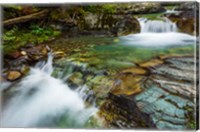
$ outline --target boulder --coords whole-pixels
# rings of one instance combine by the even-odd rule
[[[185,12],[183,12],[179,14],[171,14],[166,16],[173,22],[175,22],[180,32],[181,32],[193,35],[198,34],[198,24],[195,30],[195,24],[198,20],[194,18],[196,17],[189,17],[185,14],[188,14]]]
[[[126,15],[126,16],[119,19],[116,23],[112,30],[114,34],[116,34],[118,36],[126,35],[134,33],[139,33],[140,31],[140,25],[137,19],[130,15]]]
[[[117,35],[121,36],[122,35],[126,35],[132,33],[139,33],[140,31],[140,25],[137,19],[130,15],[125,15],[107,14],[98,14],[100,15],[93,14],[89,14],[84,18],[85,19],[78,22],[78,25],[81,35]]]
[[[175,9],[175,10],[184,11],[194,11],[196,7],[197,4],[194,2],[185,2],[181,4],[179,5],[181,6],[177,6]]]
[[[22,75],[19,71],[9,71],[7,74],[7,79],[10,81],[14,81],[20,78]]]
[[[7,58],[12,59],[16,59],[20,57],[21,55],[22,54],[18,51],[17,51],[10,53],[5,56]]]

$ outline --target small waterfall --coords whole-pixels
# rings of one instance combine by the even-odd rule
[[[86,101],[94,106],[96,106],[96,99],[94,93],[94,91],[89,89],[85,84],[84,86],[80,87],[76,90],[79,94],[81,98],[85,101]]]
[[[140,18],[137,20],[139,20],[141,28],[141,32],[137,34],[132,34],[125,36],[120,37],[120,40],[123,41],[123,44],[130,45],[140,46],[147,47],[157,47],[159,48],[169,46],[175,46],[188,45],[195,44],[196,40],[196,37],[188,34],[177,32],[177,28],[176,24],[170,21],[166,18],[162,20],[149,20],[145,18]]]
[[[169,20],[167,18],[163,20],[148,20],[144,18],[140,18],[139,20],[141,27],[141,31],[142,33],[149,32],[159,33],[170,32],[175,32],[177,31],[177,27],[175,23],[173,23]]]
[[[58,122],[60,117],[64,123],[64,127],[83,127],[83,126],[92,114],[96,113],[97,109],[93,107],[85,108],[84,102],[80,96],[78,92],[71,90],[67,84],[63,83],[63,81],[59,79],[53,78],[51,75],[53,71],[52,62],[53,58],[51,54],[49,55],[47,63],[42,62],[38,63],[36,67],[31,69],[30,74],[22,80],[18,86],[14,86],[17,91],[15,94],[3,109],[1,121],[1,127],[57,127],[53,126]]]

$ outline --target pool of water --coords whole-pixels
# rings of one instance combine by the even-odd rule
[[[115,70],[117,71],[126,68],[130,67],[135,66],[135,63],[141,63],[157,57],[163,55],[167,55],[171,56],[176,55],[194,55],[195,44],[193,39],[187,42],[183,41],[181,43],[180,38],[171,38],[174,40],[178,40],[176,44],[172,43],[173,44],[168,43],[166,39],[162,41],[163,37],[162,35],[159,43],[159,39],[154,33],[154,40],[151,36],[151,40],[149,42],[144,38],[139,41],[136,41],[139,37],[135,35],[130,36],[118,37],[104,37],[100,38],[90,37],[72,38],[67,40],[63,40],[63,42],[59,44],[55,44],[50,46],[55,46],[60,49],[67,50],[66,52],[70,52],[68,46],[70,45],[71,51],[69,55],[65,58],[71,61],[83,63],[90,67],[93,67],[97,69],[104,70]],[[74,48],[70,44],[72,43],[74,44]],[[184,34],[181,38],[185,38]],[[147,45],[141,44],[141,42],[146,44]],[[167,34],[162,34],[165,35]]]

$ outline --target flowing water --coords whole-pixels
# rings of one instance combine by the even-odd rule
[[[148,20],[140,17],[139,21],[141,26],[141,33],[118,37],[119,38],[114,38],[107,43],[105,39],[106,44],[100,45],[96,45],[91,48],[85,49],[85,52],[81,52],[74,54],[70,56],[70,60],[87,64],[87,66],[96,67],[97,69],[116,70],[120,71],[121,70],[128,67],[135,66],[135,63],[140,63],[149,60],[154,57],[161,55],[184,55],[193,54],[195,46],[196,40],[195,36],[183,33],[178,32],[176,25],[170,21],[166,19],[162,20]],[[80,44],[84,44],[84,42],[94,45],[96,43],[100,41],[92,37],[91,39],[80,38]],[[90,40],[93,39],[93,41]]]
[[[141,33],[137,34],[130,35],[122,37],[120,38],[125,41],[124,43],[126,44],[133,45],[149,47],[162,47],[177,46],[194,44],[196,40],[195,36],[190,35],[183,33],[176,32],[178,31],[176,24],[165,18],[162,20],[149,20],[145,18],[140,18],[139,20],[141,27]]]
[[[16,88],[17,90],[15,94],[6,106],[2,114],[3,116],[1,123],[1,127],[39,127],[37,126],[44,127],[55,127],[56,121],[62,117],[66,117],[65,122],[65,127],[83,127],[83,126],[92,114],[96,113],[96,108],[92,107],[86,108],[83,101],[77,92],[71,90],[68,85],[63,83],[62,80],[57,79],[52,77],[51,75],[53,71],[52,62],[52,56],[50,53],[48,60],[46,64],[40,62],[36,67],[31,69],[30,74],[22,80]]]
[[[162,20],[149,20],[145,18],[140,18],[137,20],[139,20],[141,27],[141,32],[143,33],[148,32],[161,33],[166,32],[164,33],[169,32],[175,32],[177,31],[177,27],[175,23],[172,22],[166,18]]]
[[[73,91],[66,82],[67,78],[76,70],[74,69],[70,71],[69,67],[65,70],[70,73],[65,74],[59,73],[56,78],[51,76],[51,75],[54,70],[52,64],[53,59],[50,53],[47,63],[39,62],[35,67],[31,69],[30,74],[23,78],[18,85],[14,86],[16,90],[10,101],[4,105],[1,122],[1,127],[84,127],[89,118],[96,113],[97,109],[94,107],[95,103],[95,98],[90,98],[94,91],[90,91],[88,86],[84,85]],[[141,25],[141,33],[124,36],[116,38],[99,38],[89,37],[62,40],[62,42],[55,41],[51,46],[60,49],[64,49],[68,50],[70,46],[74,44],[81,45],[88,45],[84,48],[80,48],[72,54],[65,58],[61,59],[61,62],[64,62],[64,65],[73,65],[73,67],[81,64],[82,70],[88,70],[89,68],[94,68],[94,70],[119,71],[126,68],[135,66],[135,63],[139,63],[160,55],[192,55],[194,52],[194,45],[196,41],[196,37],[183,33],[179,33],[175,24],[166,19],[162,20],[149,20],[141,18],[139,21]],[[85,101],[90,99],[92,106],[86,108]],[[61,67],[61,71],[66,72]]]

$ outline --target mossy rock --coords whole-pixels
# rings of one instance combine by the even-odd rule
[[[69,80],[67,81],[80,86],[81,85],[83,85],[83,81],[82,77],[83,77],[82,73],[78,72],[74,72],[68,79]]]

